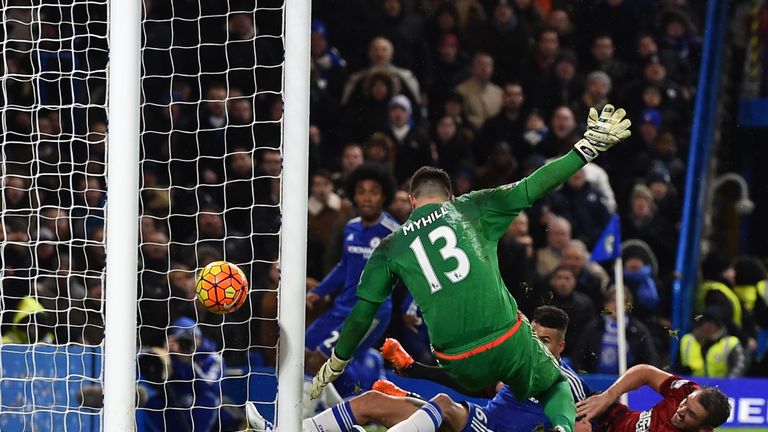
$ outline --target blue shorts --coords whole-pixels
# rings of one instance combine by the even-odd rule
[[[338,340],[340,332],[346,319],[348,314],[332,309],[327,311],[315,320],[306,331],[305,336],[305,346],[309,351],[319,350],[329,357],[333,348]],[[391,317],[392,311],[391,307],[382,307],[378,312],[373,322],[371,327],[353,355],[354,358],[362,357],[366,352],[370,348],[382,338],[388,327]],[[379,347],[374,347],[378,350]]]

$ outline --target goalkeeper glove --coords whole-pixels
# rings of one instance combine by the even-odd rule
[[[584,135],[584,138],[577,142],[574,147],[586,162],[592,161],[600,152],[608,150],[617,143],[622,141],[631,135],[629,128],[631,125],[631,121],[624,118],[626,114],[625,110],[620,108],[616,110],[613,105],[607,104],[603,109],[599,117],[595,108],[590,108],[590,110],[587,121],[588,128]]]
[[[343,372],[350,360],[343,360],[337,357],[334,350],[331,355],[331,356],[320,368],[312,381],[312,386],[310,394],[310,399],[316,399],[327,385],[337,379]]]

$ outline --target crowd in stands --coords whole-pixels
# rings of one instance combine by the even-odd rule
[[[344,182],[363,161],[385,165],[399,188],[388,212],[402,223],[410,212],[407,179],[421,165],[441,166],[453,177],[455,194],[512,183],[569,150],[585,130],[588,109],[610,103],[628,110],[633,136],[573,176],[567,183],[518,217],[498,245],[502,278],[525,314],[546,303],[565,309],[571,318],[564,355],[582,372],[617,373],[614,279],[609,268],[590,261],[590,252],[614,212],[621,216],[624,266],[630,362],[703,372],[711,346],[728,354],[727,375],[746,374],[758,358],[758,333],[766,328],[765,264],[749,256],[730,261],[712,254],[702,266],[703,283],[697,299],[696,326],[691,335],[677,335],[670,322],[672,281],[691,117],[701,43],[702,3],[682,0],[461,0],[454,1],[382,0],[367,1],[315,1],[311,33],[310,176],[307,287],[314,287],[339,259],[344,225],[356,214]],[[167,327],[181,317],[193,318],[229,364],[245,364],[249,346],[269,365],[275,361],[281,156],[281,115],[282,65],[281,12],[262,6],[254,13],[248,3],[183,1],[146,2],[143,47],[139,337],[143,347],[168,345]],[[101,305],[104,262],[106,40],[84,36],[86,29],[54,25],[62,11],[44,8],[42,30],[50,42],[28,43],[31,26],[12,24],[17,49],[5,53],[8,80],[3,89],[10,104],[4,117],[3,212],[3,341],[21,343],[45,340],[97,344],[102,340]],[[253,289],[251,302],[226,318],[206,312],[194,301],[195,270],[218,258],[244,265]],[[35,86],[22,75],[90,67],[87,79]],[[410,327],[404,292],[396,292],[391,334],[407,337]],[[684,350],[697,348],[704,354],[678,356],[679,365],[668,365],[670,339],[678,337]],[[92,18],[106,13],[98,4],[88,6]],[[78,102],[88,108],[55,108]],[[66,54],[34,57],[29,52],[56,53]]]

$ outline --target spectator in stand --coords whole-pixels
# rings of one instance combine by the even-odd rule
[[[503,140],[494,144],[491,148],[489,156],[484,164],[477,168],[476,173],[476,182],[475,187],[479,189],[491,188],[510,183],[517,169],[518,164],[511,151],[510,145]]]
[[[698,35],[694,25],[690,18],[682,10],[670,8],[662,12],[660,19],[662,32],[662,43],[665,48],[671,49],[682,63],[691,63],[691,67],[696,69],[698,65],[698,59],[701,49],[701,39]]]
[[[223,379],[225,366],[222,356],[217,351],[215,344],[210,340],[204,337],[193,319],[184,317],[176,320],[170,328],[166,346],[170,360],[169,388],[167,392],[169,413],[181,413],[182,422],[189,429],[204,431],[210,431],[217,427],[220,415],[222,397],[221,380]]]
[[[486,52],[477,52],[472,58],[471,76],[456,87],[456,92],[463,96],[463,111],[473,129],[479,131],[487,120],[500,112],[502,104],[502,89],[491,81],[494,69],[494,59]]]
[[[633,253],[628,251],[624,254],[623,271],[623,275],[626,287],[636,301],[632,306],[632,310],[635,316],[642,320],[648,327],[654,330],[658,327],[657,319],[660,315],[660,295],[658,290],[653,267],[646,256],[640,253]]]
[[[552,69],[551,73],[542,84],[544,88],[538,91],[539,95],[537,108],[541,109],[544,113],[550,113],[557,107],[562,105],[569,106],[575,104],[583,91],[584,78],[577,74],[578,60],[575,53],[569,50],[563,50],[558,56]]]
[[[654,164],[654,168],[646,177],[646,183],[653,196],[654,203],[660,215],[667,220],[672,221],[678,221],[681,217],[681,206],[678,197],[676,188],[671,183],[670,176],[664,167]]]
[[[738,337],[743,343],[748,344],[751,337],[750,321],[739,298],[732,289],[734,281],[734,269],[724,257],[713,251],[701,261],[701,270],[702,280],[696,293],[695,306],[695,313],[702,314],[706,311],[713,312],[719,316],[728,329],[728,333]]]
[[[476,134],[463,111],[464,97],[453,89],[446,97],[442,110],[437,117],[444,115],[452,117],[460,129],[464,131],[462,133],[471,135],[473,138]]]
[[[487,155],[488,147],[497,141],[505,141],[511,145],[513,154],[518,161],[523,161],[533,151],[532,146],[522,139],[525,128],[526,114],[524,109],[525,101],[525,96],[522,86],[516,82],[509,82],[503,85],[502,102],[502,107],[499,113],[485,123],[480,138],[476,144],[476,155],[478,161],[484,161]]]
[[[609,101],[608,98],[613,86],[610,76],[606,73],[602,71],[594,71],[587,76],[583,93],[578,100],[571,105],[575,116],[578,118],[587,118],[589,111],[589,107],[594,107],[600,111]],[[582,124],[581,127],[586,129],[586,124]]]
[[[554,66],[560,52],[559,37],[556,30],[549,28],[544,28],[538,32],[533,52],[529,58],[524,62],[520,72],[520,80],[528,95],[529,104],[534,107],[542,107],[546,94],[546,85]]]
[[[580,240],[571,240],[565,250],[560,264],[572,270],[576,277],[577,286],[576,290],[588,296],[593,303],[595,310],[601,309],[603,305],[603,299],[605,288],[608,284],[610,280],[609,276],[601,266],[597,263],[589,262],[589,253],[585,244]]]
[[[438,41],[436,53],[433,55],[431,77],[425,84],[427,90],[429,103],[430,119],[434,119],[434,116],[439,113],[454,88],[469,76],[469,69],[467,63],[466,54],[460,49],[458,37],[452,33],[444,33]]]
[[[690,75],[691,71],[690,66],[681,62],[674,51],[667,49],[660,49],[653,35],[649,33],[641,33],[637,38],[636,56],[637,62],[634,67],[637,71],[641,71],[646,62],[654,56],[657,56],[666,69],[669,77],[676,82],[687,84],[691,82]]]
[[[463,38],[459,26],[459,17],[457,7],[453,2],[442,2],[433,10],[429,18],[427,25],[429,37],[429,42],[431,46],[438,46],[445,35],[450,34],[454,35],[463,42]]]
[[[480,28],[476,36],[477,46],[472,47],[474,51],[485,50],[490,54],[494,61],[494,79],[497,83],[512,79],[517,76],[521,58],[527,57],[531,46],[532,32],[525,22],[520,20],[516,15],[511,0],[492,0],[492,16],[489,23]]]
[[[316,80],[317,84],[320,89],[326,89],[337,100],[341,95],[341,91],[348,74],[346,61],[336,47],[329,45],[327,38],[327,28],[324,21],[317,19],[313,19],[311,26],[311,59],[313,67],[317,77]]]
[[[514,0],[514,5],[516,16],[523,21],[527,23],[528,27],[532,29],[538,29],[541,25],[543,21],[544,12],[542,8],[541,2],[530,0]]]
[[[500,273],[506,287],[516,300],[521,311],[529,317],[533,312],[533,298],[532,293],[535,274],[533,256],[533,240],[528,231],[528,217],[525,212],[521,212],[513,221],[499,242],[497,250]]]
[[[766,288],[766,278],[768,278],[768,272],[764,264],[757,257],[749,256],[740,256],[735,259],[733,263],[734,275],[734,284],[733,291],[740,299],[744,307],[751,315],[756,323],[763,331],[768,330],[768,291]]]
[[[665,67],[658,56],[651,56],[646,62],[642,70],[642,77],[631,82],[624,88],[620,96],[623,106],[627,106],[630,112],[641,112],[643,105],[643,91],[648,84],[653,84],[659,86],[665,95],[666,107],[676,112],[683,113],[687,113],[689,109],[688,97],[683,91],[679,84],[669,78]],[[680,119],[685,122],[685,117]]]
[[[695,320],[694,328],[691,333],[685,334],[680,341],[680,349],[675,369],[681,374],[704,377],[734,378],[744,376],[749,366],[749,359],[745,350],[737,337],[730,334],[721,316],[717,310],[707,310]]]
[[[585,326],[573,350],[573,365],[576,370],[588,373],[607,374],[615,375],[619,372],[618,355],[618,332],[616,304],[616,288],[610,288],[605,294],[601,315],[593,319]],[[661,361],[650,332],[645,325],[634,317],[634,312],[631,293],[625,289],[625,331],[627,346],[626,358],[628,367],[639,364],[649,364],[657,367],[661,367]]]
[[[475,158],[472,144],[471,135],[462,132],[458,127],[454,119],[449,116],[443,116],[436,123],[434,132],[433,151],[437,152],[438,165],[448,172],[455,172],[461,164],[474,164]]]
[[[371,35],[384,37],[392,43],[394,50],[392,63],[407,70],[412,70],[421,82],[425,74],[425,70],[430,66],[428,62],[428,51],[424,36],[424,25],[422,17],[406,10],[402,0],[380,0],[381,11],[371,24]]]
[[[401,224],[405,222],[410,214],[412,209],[409,198],[409,194],[407,190],[403,189],[398,189],[395,193],[394,199],[387,210],[387,212],[397,220]]]
[[[580,170],[567,180],[565,184],[558,190],[552,193],[547,199],[550,205],[550,210],[557,214],[566,218],[571,222],[573,237],[581,240],[586,244],[592,245],[596,242],[610,219],[610,215],[603,202],[603,198],[598,190],[587,181],[584,170]]]
[[[584,68],[584,72],[601,71],[605,73],[610,77],[614,89],[619,89],[629,80],[631,73],[629,66],[615,57],[615,47],[611,36],[606,34],[596,36],[593,40],[590,51],[590,56]]]
[[[33,296],[29,296],[22,297],[13,310],[3,311],[7,314],[13,312],[10,325],[2,336],[2,344],[14,344],[55,343],[55,339],[50,327],[48,313],[36,299],[37,295]]]
[[[571,236],[571,225],[569,221],[563,217],[552,215],[549,219],[547,226],[546,241],[546,246],[536,251],[536,270],[539,276],[544,277],[550,274],[553,270],[559,266],[566,248],[572,239]]]
[[[383,166],[392,174],[394,170],[395,160],[395,144],[394,139],[384,132],[376,132],[367,139],[364,144],[364,155],[365,161],[378,163]]]
[[[541,154],[546,158],[551,158],[562,155],[570,149],[578,140],[581,135],[572,110],[566,106],[560,106],[554,110],[550,122],[550,129],[547,135],[536,148],[536,152]]]
[[[535,109],[530,113],[529,113],[525,120],[525,126],[523,132],[523,141],[529,146],[533,148],[531,151],[535,153],[530,156],[541,156],[535,152],[535,147],[539,145],[549,134],[549,129],[541,112]]]
[[[647,243],[659,260],[661,274],[668,274],[672,269],[677,236],[672,223],[660,216],[656,208],[651,191],[643,184],[637,184],[632,191],[629,214],[623,218],[622,229],[622,239],[638,239]]]
[[[433,165],[435,162],[427,134],[420,128],[415,126],[412,117],[413,112],[410,101],[404,95],[396,95],[389,103],[389,126],[387,132],[396,144],[394,149],[395,163],[394,171],[396,180],[399,184],[411,176],[415,170],[422,166]]]
[[[399,94],[401,89],[400,82],[392,71],[385,68],[373,68],[361,79],[362,93],[348,104],[344,111],[342,122],[343,131],[340,132],[342,137],[357,142],[364,140],[374,132],[383,130],[387,128],[388,106],[393,97]]]
[[[586,39],[587,46],[592,40],[596,32],[610,35],[612,38],[616,47],[616,52],[624,58],[629,58],[636,33],[638,20],[634,10],[628,1],[623,0],[601,0],[586,14],[584,22],[580,23],[584,29],[589,29],[593,32]]]
[[[410,70],[395,66],[392,62],[394,54],[394,48],[391,42],[387,39],[383,37],[376,37],[371,41],[368,55],[370,63],[370,67],[351,75],[344,87],[341,98],[342,105],[346,106],[363,95],[363,82],[365,77],[375,68],[383,68],[388,70],[396,76],[400,82],[400,87],[403,94],[408,98],[410,102],[418,107],[421,107],[421,92],[418,80]]]
[[[586,324],[598,316],[588,296],[576,291],[576,277],[572,270],[564,266],[558,266],[549,277],[549,284],[552,295],[550,305],[555,306],[565,311],[568,315],[570,324],[569,331],[566,335],[566,345],[563,355],[569,357],[575,354],[576,342],[581,335],[583,335]]]
[[[558,34],[560,42],[560,46],[565,49],[572,50],[576,50],[578,42],[576,29],[567,10],[562,8],[553,8],[549,13],[545,21],[545,26],[556,30]]]
[[[329,171],[319,170],[312,173],[311,180],[310,196],[308,202],[307,275],[318,280],[330,271],[333,263],[323,263],[322,259],[325,254],[325,246],[329,243],[333,225],[340,219],[348,220],[353,213],[351,204],[333,192],[333,184]]]
[[[347,177],[352,172],[364,162],[364,152],[362,147],[360,144],[352,142],[345,145],[342,150],[340,165],[341,170],[332,174],[332,179],[334,184],[335,192],[340,196],[345,197],[344,189]]]
[[[669,181],[674,185],[677,190],[683,190],[685,171],[685,162],[677,156],[677,147],[675,135],[668,131],[662,131],[657,136],[653,143],[653,150],[651,154],[652,159],[651,164],[651,171],[666,171],[669,175]]]

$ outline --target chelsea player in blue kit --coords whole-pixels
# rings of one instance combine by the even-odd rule
[[[418,432],[430,432],[436,430],[429,413],[436,404],[445,416],[441,426],[451,432],[529,432],[540,429],[547,430],[550,425],[541,405],[533,400],[518,401],[508,387],[504,385],[488,403],[482,406],[469,402],[456,402],[444,394],[439,394],[428,403],[388,382],[379,382],[373,387],[382,391],[370,391],[342,403],[315,416],[304,420],[302,432],[347,432],[355,429],[357,425],[365,425],[373,422],[389,428],[424,411],[424,424],[418,424]],[[551,306],[543,306],[535,310],[532,325],[539,339],[560,362],[562,374],[566,377],[575,401],[581,401],[590,395],[591,391],[568,365],[558,358],[564,347],[564,339],[569,317],[561,309]],[[252,408],[248,415],[250,425],[258,431],[269,431],[272,427]],[[420,373],[430,368],[411,361],[410,365],[398,371],[410,377],[419,378]],[[576,423],[576,431],[591,431],[591,424],[582,421]],[[402,363],[385,352],[384,355],[397,366]],[[400,354],[408,355],[401,350]]]
[[[330,356],[342,326],[357,299],[356,294],[357,286],[366,263],[374,250],[382,240],[399,227],[399,223],[391,216],[383,210],[393,200],[395,189],[394,180],[382,165],[365,164],[351,173],[346,185],[346,194],[353,200],[359,215],[348,222],[344,231],[343,247],[340,261],[322,281],[307,294],[307,308],[314,308],[325,296],[335,296],[332,306],[315,320],[306,331],[305,342],[307,372],[314,374],[317,368]],[[362,359],[369,348],[381,339],[389,324],[392,311],[392,302],[389,298],[382,306],[366,337],[358,347],[354,357]],[[336,381],[336,388],[342,396],[350,396],[356,387],[370,385],[378,376],[369,382],[361,373],[366,369],[362,364],[358,372],[355,367],[341,377],[341,382]]]

